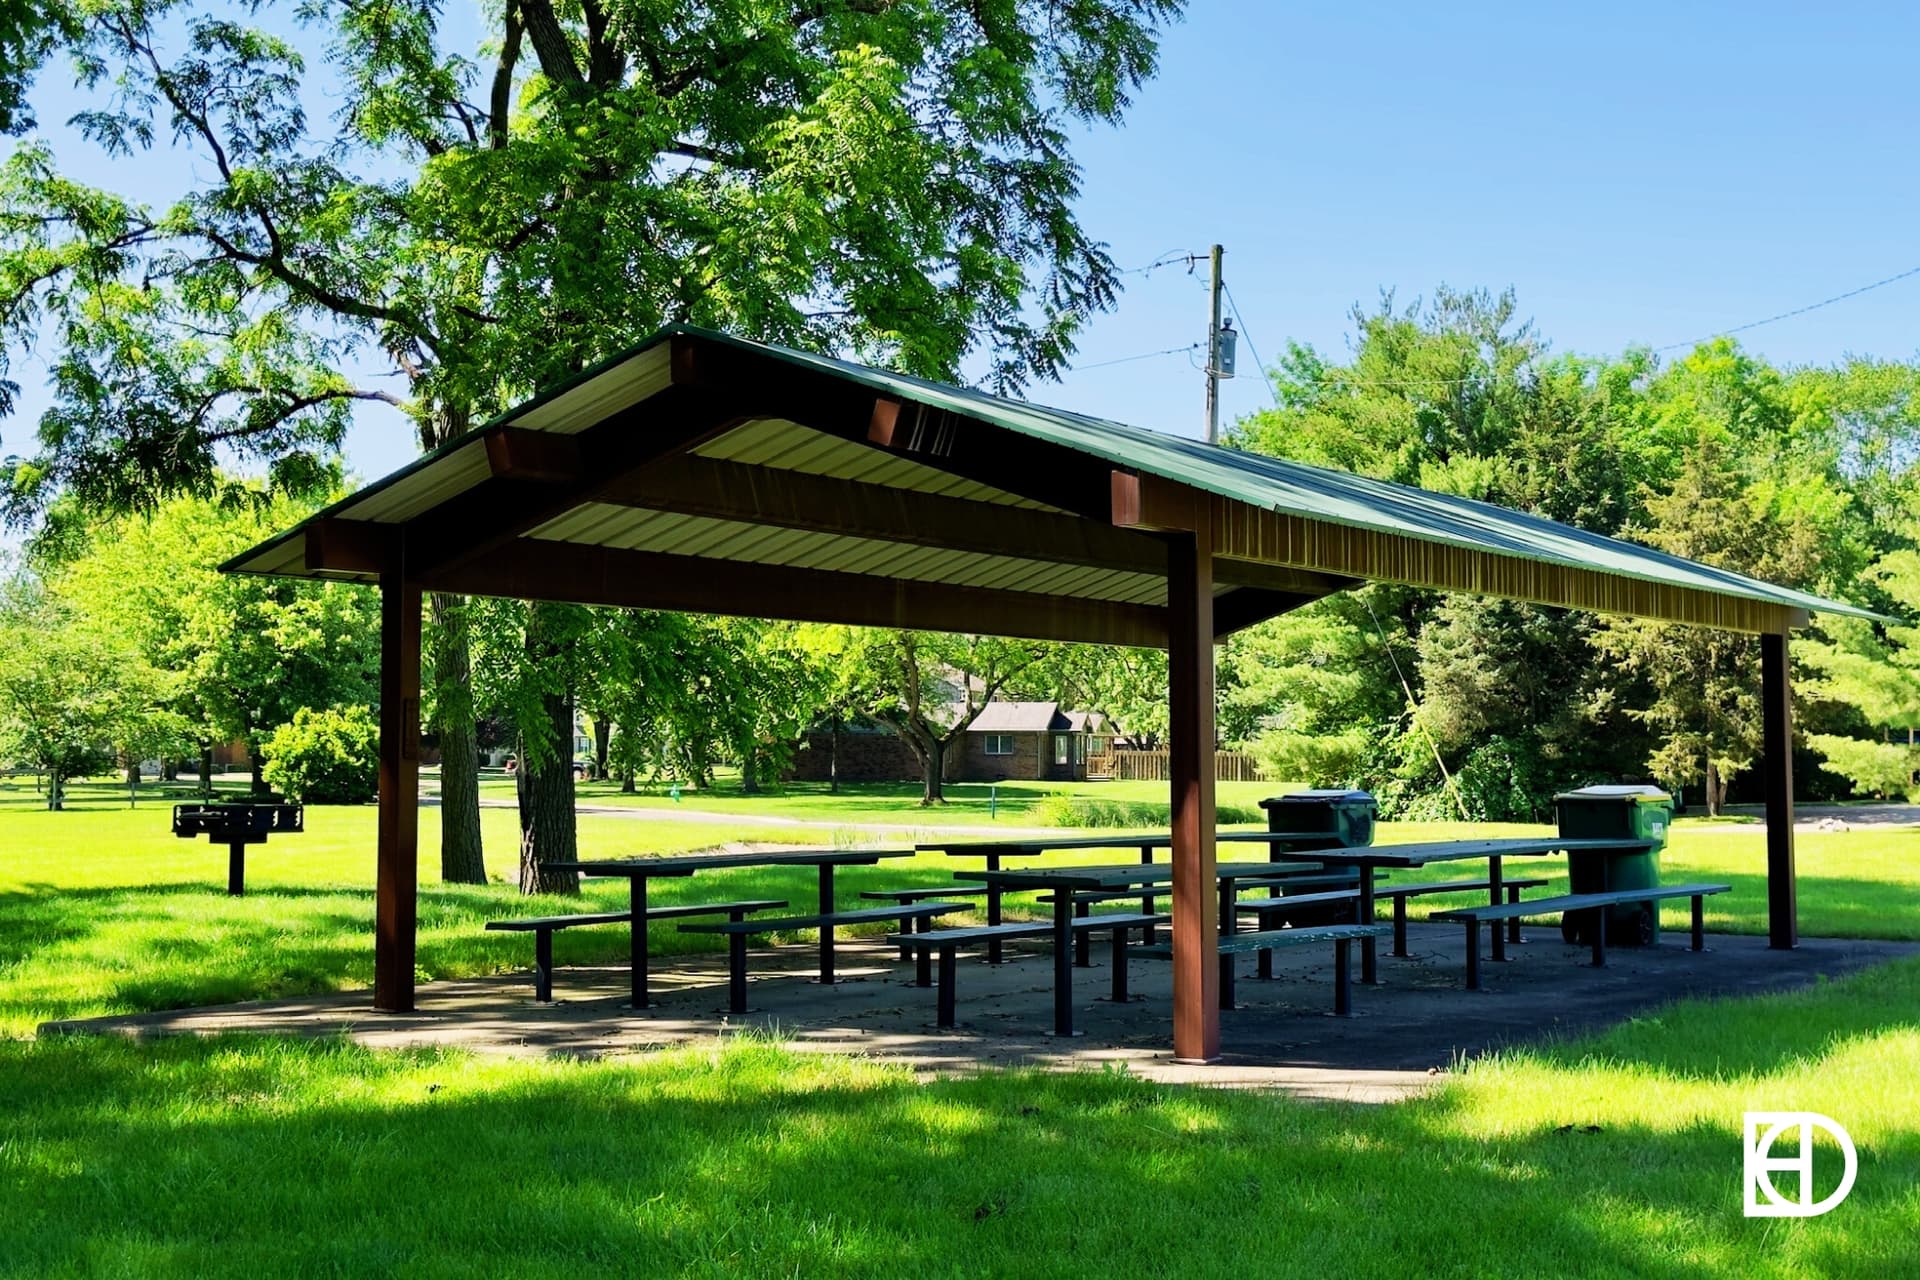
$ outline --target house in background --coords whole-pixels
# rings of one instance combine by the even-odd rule
[[[818,724],[801,739],[786,776],[793,781],[825,783],[836,779],[844,783],[908,781],[921,778],[919,761],[907,744],[888,727],[860,717],[842,722],[837,728]],[[946,772],[949,778],[953,777],[950,758]]]
[[[1089,778],[1088,760],[1110,757],[1115,730],[1102,714],[1063,710],[1057,702],[993,702],[988,704],[967,730],[952,754],[957,758],[949,770],[950,777],[964,781],[1034,780],[1049,781],[1080,781]]]
[[[1111,756],[1115,730],[1101,714],[1062,710],[1056,702],[995,702],[989,703],[946,754],[944,773],[946,781],[996,782],[1009,780],[1077,781],[1089,778],[1088,762]],[[842,782],[917,781],[921,776],[919,761],[907,744],[879,722],[857,719],[844,722],[838,730],[818,725],[801,740],[788,775],[793,781],[827,782],[836,776]]]

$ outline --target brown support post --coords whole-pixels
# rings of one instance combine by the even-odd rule
[[[419,742],[422,600],[421,587],[408,580],[404,546],[395,547],[381,576],[381,644],[376,907],[375,1008],[392,1013],[413,1010],[417,898]]]
[[[1797,946],[1797,894],[1794,847],[1794,819],[1792,771],[1792,714],[1788,659],[1788,636],[1784,633],[1761,634],[1763,727],[1763,766],[1768,864],[1769,947],[1788,950]]]
[[[1185,1063],[1206,1063],[1218,1058],[1220,1039],[1215,837],[1213,586],[1211,542],[1204,507],[1198,513],[1199,531],[1169,534],[1168,610],[1169,628],[1169,728],[1172,822],[1172,909],[1174,1060]]]

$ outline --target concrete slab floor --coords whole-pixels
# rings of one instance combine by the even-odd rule
[[[1222,1013],[1223,1060],[1211,1066],[1180,1066],[1170,1060],[1170,971],[1165,961],[1136,958],[1129,969],[1136,1000],[1121,1006],[1107,1001],[1109,948],[1094,946],[1092,967],[1076,970],[1076,1019],[1082,1035],[1065,1042],[1051,1036],[1051,964],[1045,945],[1010,947],[1008,963],[997,966],[963,955],[958,975],[958,1028],[934,1027],[934,991],[913,986],[913,967],[879,941],[845,941],[837,950],[838,984],[818,985],[813,945],[790,945],[751,953],[750,1014],[731,1018],[727,1009],[724,956],[656,957],[652,974],[656,1007],[638,1013],[627,1007],[625,967],[560,968],[551,1005],[535,1003],[526,974],[424,984],[412,1014],[377,1013],[366,991],[44,1024],[41,1034],[212,1034],[235,1031],[346,1036],[375,1047],[454,1046],[482,1053],[608,1057],[706,1043],[743,1032],[776,1035],[795,1050],[857,1054],[902,1063],[922,1073],[947,1074],[1000,1066],[1082,1069],[1114,1064],[1157,1081],[1274,1089],[1312,1098],[1386,1102],[1429,1088],[1464,1059],[1503,1048],[1604,1027],[1680,997],[1748,995],[1790,988],[1920,950],[1916,944],[1806,938],[1795,951],[1771,951],[1762,936],[1709,935],[1706,953],[1687,951],[1685,931],[1666,933],[1656,948],[1614,948],[1605,969],[1592,969],[1586,949],[1564,945],[1553,928],[1532,928],[1505,964],[1483,960],[1483,991],[1464,990],[1464,931],[1452,925],[1413,925],[1408,958],[1391,958],[1382,939],[1379,986],[1361,985],[1355,955],[1354,1017],[1332,1016],[1332,956],[1317,947],[1275,952],[1274,980],[1255,980],[1251,956],[1239,965],[1238,1008]]]

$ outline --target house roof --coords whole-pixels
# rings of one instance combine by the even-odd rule
[[[1369,578],[1748,631],[1786,631],[1817,610],[1873,617],[1862,609],[1480,502],[1271,458],[705,331],[674,328],[506,413],[227,563],[228,571],[376,580],[384,570],[438,590],[1135,644],[1165,643],[1167,533],[1204,538],[1214,554],[1216,628],[1223,633]]]
[[[969,726],[969,732],[992,733],[1067,731],[1070,723],[1060,710],[1056,702],[993,701],[988,704]]]

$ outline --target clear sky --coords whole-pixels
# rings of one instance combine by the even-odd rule
[[[1392,289],[1403,303],[1447,285],[1517,289],[1520,307],[1558,351],[1614,353],[1631,343],[1679,344],[1775,315],[1920,266],[1915,59],[1920,50],[1920,8],[1900,4],[1714,3],[1260,3],[1253,0],[1197,0],[1164,42],[1161,75],[1140,94],[1124,128],[1082,136],[1084,222],[1126,268],[1219,242],[1227,248],[1226,275],[1254,348],[1269,360],[1288,338],[1343,352],[1352,308]],[[1183,353],[1105,365],[1205,338],[1204,274],[1173,267],[1130,277],[1118,310],[1086,333],[1077,370],[1060,385],[1034,387],[1033,399],[1192,436],[1202,431],[1203,380]],[[1830,362],[1855,353],[1907,359],[1920,351],[1920,275],[1742,336],[1751,347],[1782,363]],[[378,476],[414,455],[413,436],[394,412],[369,407],[349,440],[349,463],[360,477]],[[1224,420],[1268,402],[1245,340],[1238,379],[1224,391]],[[118,170],[116,186],[165,168],[149,161]],[[13,448],[27,425],[17,418],[3,426]],[[50,95],[42,118],[65,115]]]

